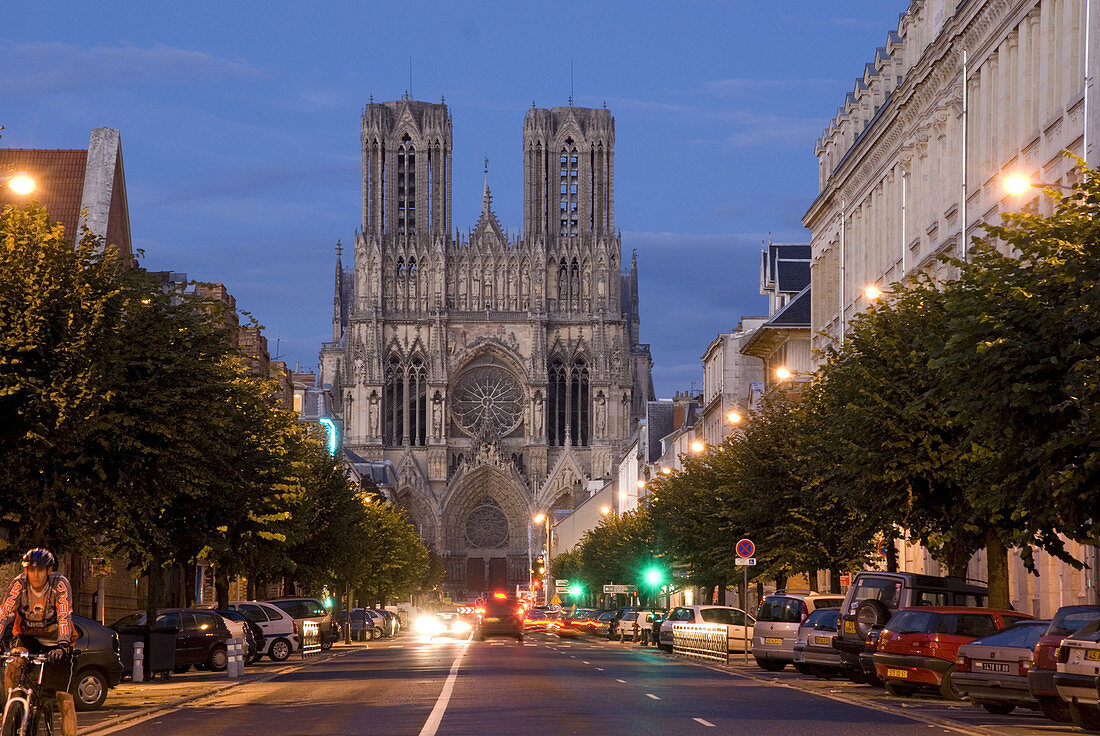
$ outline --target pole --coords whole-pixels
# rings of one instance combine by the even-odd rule
[[[747,666],[749,662],[748,625],[748,585],[747,576],[748,566],[744,566],[744,590],[745,592],[743,605],[744,605],[744,625],[743,629],[744,633],[744,662]]]
[[[100,623],[106,626],[105,617],[105,578],[101,573],[98,577],[97,607],[96,615]]]
[[[843,346],[845,337],[846,325],[846,313],[845,278],[846,274],[845,253],[846,209],[846,201],[842,201],[840,237],[839,248],[839,270],[840,274],[839,283],[840,315],[839,344]]]
[[[962,180],[960,209],[961,221],[961,255],[964,262],[968,261],[967,234],[967,183],[968,167],[967,163],[968,149],[968,81],[967,53],[965,48],[962,53],[962,138],[961,142],[962,164]]]

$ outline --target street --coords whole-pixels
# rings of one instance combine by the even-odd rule
[[[763,681],[685,662],[660,653],[587,640],[569,641],[535,634],[522,645],[506,640],[472,642],[441,640],[426,642],[407,635],[341,656],[136,721],[97,731],[135,736],[198,734],[217,736],[252,732],[278,736],[304,736],[308,734],[490,735],[630,734],[639,736],[678,733],[829,734],[952,732],[939,723],[915,718],[848,703]],[[958,723],[961,730],[971,733],[990,719]]]

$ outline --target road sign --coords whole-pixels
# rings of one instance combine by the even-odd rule
[[[620,585],[620,584],[603,585],[603,592],[606,594],[627,594],[635,592],[635,586],[631,584]]]
[[[755,546],[751,539],[743,538],[736,543],[736,552],[739,557],[744,558],[752,558],[755,552]]]
[[[756,559],[752,557],[742,558],[735,559],[735,566],[756,566]]]
[[[557,610],[560,610],[561,599],[556,592],[555,594],[551,599],[550,603],[552,610],[554,606],[558,606]]]
[[[555,579],[555,587],[564,588],[569,587],[570,581],[567,579]]]
[[[475,600],[475,606],[476,606],[480,607],[485,605],[485,599],[480,597]]]
[[[840,582],[841,586],[850,586],[851,582],[851,574],[848,572],[843,572],[840,576]]]

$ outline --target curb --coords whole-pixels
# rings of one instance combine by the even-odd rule
[[[661,657],[672,662],[696,666],[770,686],[785,687],[799,692],[909,719],[971,736],[1011,736],[1009,732],[982,727],[970,726],[949,720],[926,715],[901,711],[879,704],[840,694],[823,692],[814,688],[799,686],[797,682],[783,682],[750,672],[741,671],[730,665],[724,666],[702,662],[674,655],[669,655]],[[625,649],[629,651],[647,652],[667,655],[662,649]],[[616,642],[607,641],[605,645],[609,647]],[[616,650],[626,647],[616,646]]]
[[[78,736],[89,736],[114,729],[119,726],[157,714],[205,698],[221,694],[245,685],[267,681],[288,673],[347,655],[367,647],[357,647],[344,650],[283,667],[278,670],[259,675],[247,676],[236,681],[227,683],[203,692],[185,696],[141,709],[87,728],[78,728]]]

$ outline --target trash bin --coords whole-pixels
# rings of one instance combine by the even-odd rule
[[[151,675],[162,673],[167,675],[172,672],[175,665],[175,653],[178,631],[173,628],[153,628],[148,631],[149,641],[144,653],[145,660],[148,664],[147,668]],[[124,675],[133,675],[133,646],[135,642],[145,642],[146,626],[129,626],[118,629],[120,656],[123,666]]]

